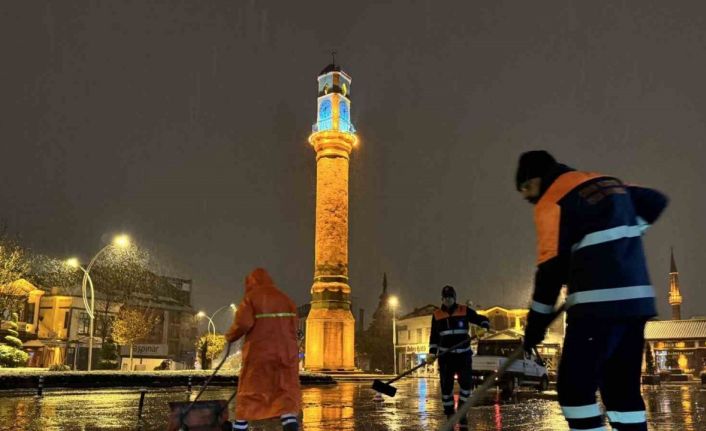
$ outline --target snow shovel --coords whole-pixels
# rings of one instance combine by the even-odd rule
[[[214,371],[206,381],[192,402],[169,402],[170,411],[167,429],[169,431],[223,431],[232,429],[232,425],[228,420],[228,413],[227,408],[229,404],[236,395],[237,389],[228,400],[216,400],[198,401],[201,395],[222,366],[229,355],[231,343],[228,343],[224,357]]]
[[[397,389],[390,384],[410,374],[423,366],[427,365],[426,361],[421,363],[386,382],[376,379],[373,383],[372,388],[379,393],[381,393],[390,397],[394,397],[396,393]],[[465,340],[451,347],[437,356],[437,359],[469,342],[469,340]],[[471,341],[478,337],[472,337],[470,340]]]
[[[495,385],[496,378],[501,377],[514,362],[524,356],[524,346],[520,346],[516,350],[512,352],[495,373],[488,377],[481,386],[477,387],[470,398],[461,406],[455,414],[444,423],[438,431],[452,431],[455,424],[465,417],[469,409],[480,400],[491,387]],[[555,311],[548,326],[562,313],[567,309],[567,305],[565,303]]]

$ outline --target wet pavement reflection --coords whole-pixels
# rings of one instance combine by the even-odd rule
[[[169,401],[185,401],[186,395],[183,389],[151,390],[146,397],[142,425],[138,424],[137,417],[139,393],[136,389],[113,389],[109,390],[48,390],[42,399],[35,398],[31,393],[0,393],[0,430],[79,430],[83,431],[104,429],[119,430],[160,430],[165,428]],[[387,430],[391,431],[436,430],[443,422],[437,380],[407,379],[395,385],[398,389],[397,395],[380,402],[373,399],[375,394],[370,387],[370,382],[342,382],[337,385],[303,388],[303,431],[357,430],[364,431]],[[482,405],[472,409],[469,418],[473,430],[484,431],[494,430],[545,431],[568,430],[552,391],[541,394],[522,392],[515,399],[503,402],[494,394]],[[696,383],[676,386],[643,387],[650,429],[670,431],[689,431],[706,430],[706,390]],[[230,396],[232,390],[221,388],[207,391],[203,399],[224,399]],[[281,429],[276,421],[256,423],[250,429],[265,431]]]

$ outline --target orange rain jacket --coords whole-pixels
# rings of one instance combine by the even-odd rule
[[[224,337],[231,343],[245,336],[242,354],[242,365],[237,390],[235,413],[235,418],[239,420],[257,420],[278,417],[286,413],[298,415],[301,408],[301,396],[298,367],[297,318],[296,306],[290,298],[276,287],[266,270],[257,267],[245,280],[245,295],[237,310],[234,322]]]

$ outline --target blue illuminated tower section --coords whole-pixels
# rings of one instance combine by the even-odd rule
[[[332,131],[338,131],[353,134],[355,130],[351,122],[350,115],[350,97],[351,77],[341,70],[340,66],[333,64],[329,64],[320,74],[318,78],[318,108],[317,121],[313,127],[313,132]]]

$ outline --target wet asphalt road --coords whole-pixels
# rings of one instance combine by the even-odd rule
[[[46,390],[44,398],[38,399],[29,393],[0,392],[0,430],[47,430],[165,430],[168,411],[167,401],[185,401],[186,395],[183,390],[152,390],[146,395],[142,425],[137,420],[139,393],[133,389],[112,389],[108,390]],[[436,430],[443,422],[437,381],[422,379],[408,379],[399,382],[397,395],[380,402],[372,400],[375,394],[370,387],[370,382],[345,382],[335,385],[320,387],[304,387],[303,392],[303,431],[353,430],[368,431],[391,431]],[[474,430],[558,431],[569,430],[551,391],[540,395],[533,392],[522,392],[516,399],[498,403],[494,393],[483,405],[472,408],[469,418]],[[678,386],[644,387],[643,392],[647,405],[650,429],[665,431],[689,431],[706,430],[706,389],[696,384],[686,384]],[[206,392],[204,399],[227,399],[232,392],[228,389],[214,389]],[[265,431],[280,429],[276,421],[252,424],[251,429]]]

